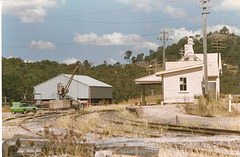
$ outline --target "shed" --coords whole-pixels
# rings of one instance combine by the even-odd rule
[[[74,100],[88,101],[91,104],[95,103],[99,103],[99,101],[105,100],[111,102],[112,98],[112,86],[95,79],[92,78],[88,76],[82,75],[75,75],[69,88],[69,92],[67,94],[68,97]],[[65,86],[70,78],[71,76],[72,75],[65,74],[61,74],[57,76],[38,85],[34,87],[34,99],[37,103],[38,104],[42,102],[42,101],[47,102],[45,101],[55,100],[59,99],[57,93],[57,83],[61,83]]]

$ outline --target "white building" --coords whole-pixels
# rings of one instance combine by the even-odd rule
[[[194,43],[192,38],[188,38],[188,42],[185,46],[185,52],[183,57],[177,62],[166,62],[166,69],[167,70],[155,73],[155,76],[160,78],[162,84],[163,92],[164,103],[189,103],[193,102],[195,97],[199,96],[204,95],[204,78],[203,73],[204,75],[203,60],[203,54],[195,54],[193,48]],[[220,54],[216,53],[212,53],[207,55],[208,61],[207,60],[208,66],[208,85],[209,95],[214,98],[220,95],[220,79],[219,79],[222,68],[221,59]],[[135,83],[138,84],[143,81],[143,77],[135,80]],[[146,76],[145,81],[146,83]]]
[[[70,97],[74,100],[78,100],[87,101],[91,104],[93,103],[97,103],[103,99],[107,101],[107,99],[110,103],[112,99],[112,86],[87,76],[81,75],[75,75],[69,88],[69,92],[67,94],[68,97]],[[54,100],[58,99],[57,90],[57,83],[61,83],[65,86],[69,80],[71,76],[72,75],[63,74],[61,74],[57,76],[38,85],[34,87],[34,100],[38,103],[42,102],[40,101],[45,101]]]

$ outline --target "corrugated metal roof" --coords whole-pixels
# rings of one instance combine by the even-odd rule
[[[89,86],[100,87],[112,87],[112,86],[102,82],[98,80],[92,78],[88,76],[82,75],[74,75],[73,81],[74,80],[80,82]],[[71,76],[72,75],[64,74],[63,75],[70,78]]]
[[[134,80],[135,84],[160,84],[162,80],[162,78],[161,77],[157,77],[155,74],[151,74],[153,75],[149,75],[141,78],[138,78]]]

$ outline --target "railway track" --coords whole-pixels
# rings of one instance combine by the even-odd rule
[[[46,116],[55,115],[59,115],[54,119],[56,120],[62,116],[66,116],[73,115],[72,119],[76,122],[78,122],[77,118],[80,116],[97,112],[97,113],[101,113],[105,119],[105,120],[113,123],[122,125],[124,124],[131,125],[137,127],[144,127],[147,125],[148,128],[156,129],[160,129],[168,131],[188,133],[206,135],[240,135],[240,131],[236,130],[219,129],[202,127],[196,127],[180,125],[167,124],[163,123],[149,122],[148,123],[140,121],[126,119],[117,117],[116,115],[116,111],[112,110],[108,110],[104,111],[100,111],[84,112],[79,112],[81,113],[77,114],[74,112],[71,113],[65,112],[54,111],[31,115],[24,115],[12,118],[8,118],[2,121],[6,122],[11,120],[23,118],[23,119],[19,126],[25,130],[30,131],[22,125],[23,124],[28,120],[35,118],[38,118]],[[149,136],[154,137],[160,137],[159,135],[149,134],[148,133]]]
[[[167,124],[163,123],[149,122],[148,123],[140,121],[126,119],[115,116],[115,114],[109,114],[108,112],[107,119],[113,123],[120,124],[126,124],[134,126],[146,126],[147,124],[147,127],[155,129],[163,129],[168,131],[179,132],[196,134],[207,135],[240,135],[240,131],[236,130],[219,129],[202,127],[196,127],[180,125]],[[158,137],[157,135],[156,137]]]
[[[34,132],[34,131],[23,125],[28,122],[28,120],[36,118],[39,118],[52,115],[56,115],[54,120],[56,120],[61,117],[64,116],[68,116],[72,119],[77,123],[79,122],[78,120],[79,116],[81,116],[94,113],[96,112],[100,113],[101,117],[99,118],[104,118],[104,120],[110,122],[114,124],[118,124],[119,129],[120,128],[127,124],[137,128],[137,127],[142,128],[147,126],[148,130],[145,132],[138,132],[137,129],[133,131],[125,131],[125,133],[131,135],[133,138],[137,134],[143,137],[147,137],[158,138],[164,136],[159,134],[153,134],[155,133],[150,134],[148,133],[152,131],[150,130],[161,130],[175,132],[181,132],[185,133],[198,134],[210,136],[217,135],[240,135],[240,131],[233,130],[215,129],[209,128],[191,127],[187,126],[175,125],[159,123],[155,123],[149,122],[149,123],[121,118],[116,116],[117,111],[109,110],[105,111],[101,111],[83,112],[78,113],[74,112],[60,112],[56,111],[52,112],[48,112],[40,114],[31,115],[23,116],[16,117],[15,119],[22,118],[24,118],[23,119],[19,125],[21,128],[29,132]],[[174,144],[174,146],[173,147],[170,143],[169,147],[171,147],[176,150],[181,150],[186,152],[190,151],[197,151],[203,153],[211,154],[216,156],[221,155],[219,156],[224,156],[224,154],[217,152],[215,153],[204,148],[203,150],[196,149],[196,150],[192,147],[189,147],[183,144]],[[240,147],[238,145],[237,147],[229,146],[221,144],[210,143],[208,142],[203,142],[207,145],[211,145],[223,149],[239,151]],[[94,130],[91,130],[92,133],[101,134],[101,135],[106,134],[104,131],[100,131],[96,130],[92,129]],[[120,134],[112,134],[112,137],[124,137]],[[14,119],[15,118],[9,118],[4,120],[4,122],[7,122]],[[103,129],[101,130],[104,130],[104,126],[100,125],[96,126]],[[35,134],[40,136],[44,136],[40,133],[35,132]]]

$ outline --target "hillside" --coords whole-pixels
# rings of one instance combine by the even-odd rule
[[[216,31],[215,33],[211,33],[211,31],[208,35],[208,53],[217,53],[217,52],[221,53],[221,57],[223,66],[223,73],[221,76],[221,93],[228,94],[232,93],[233,94],[240,94],[240,36],[232,34],[222,33]],[[157,60],[157,71],[163,70],[162,69],[162,47],[159,47],[157,51],[150,50],[148,55],[146,55],[140,63],[134,63],[145,68],[153,73],[155,69],[151,68],[150,70],[149,65],[153,60]],[[184,47],[184,46],[187,42],[187,37],[184,37],[177,43],[166,47],[166,61],[176,61],[180,59],[181,57],[179,53],[178,53],[180,49]],[[193,37],[194,39],[194,44],[195,42],[194,49],[195,53],[202,53],[203,51],[202,38],[201,38],[197,35]],[[223,47],[217,50],[216,46]]]
[[[113,86],[113,102],[117,103],[132,98],[140,97],[141,87],[134,84],[133,80],[140,77],[162,70],[162,47],[159,47],[157,51],[150,50],[148,55],[146,56],[142,53],[137,56],[127,57],[128,60],[132,59],[135,63],[123,65],[118,62],[116,64],[112,65],[105,63],[97,66],[93,66],[86,60],[82,63],[80,68],[77,73],[79,75],[86,75],[111,85]],[[64,64],[60,64],[55,61],[44,60],[40,62],[26,63],[20,58],[2,58],[2,96],[8,98],[8,101],[31,101],[33,98],[33,87],[40,83],[56,76],[62,73],[70,74],[78,63],[68,65]],[[235,94],[240,94],[240,37],[233,34],[215,32],[215,33],[208,33],[208,53],[215,53],[219,51],[212,47],[212,43],[217,43],[220,39],[222,44],[221,46],[225,48],[220,51],[222,57],[223,69],[223,73],[221,76],[221,93],[228,94],[230,93]],[[166,61],[176,61],[182,57],[178,52],[187,42],[187,37],[184,37],[175,44],[166,47]],[[202,53],[202,39],[197,35],[193,37],[194,39],[194,48],[195,52]],[[161,92],[159,86],[148,86],[146,90],[148,95],[151,95],[153,90],[155,95]],[[152,68],[148,67],[151,63]]]

